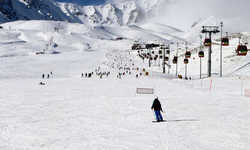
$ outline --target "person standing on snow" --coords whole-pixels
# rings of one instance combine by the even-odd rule
[[[163,121],[163,118],[160,111],[164,112],[162,110],[160,100],[159,102],[158,97],[155,97],[155,98],[152,105],[151,109],[153,110],[154,108],[156,118],[157,120],[157,122]]]

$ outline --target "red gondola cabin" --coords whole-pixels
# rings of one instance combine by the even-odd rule
[[[221,42],[223,43],[220,43],[224,46],[228,46],[229,44],[229,39],[227,38],[222,38]]]
[[[165,56],[165,61],[168,61],[169,59],[169,58]]]
[[[184,64],[188,64],[189,61],[186,57],[184,60]]]
[[[178,57],[176,55],[173,59],[173,64],[177,64],[178,60]]]
[[[207,46],[211,46],[212,44],[212,43],[211,39],[207,38],[204,40],[204,45]]]
[[[191,52],[189,51],[188,50],[185,54],[186,59],[187,58],[190,58],[191,56]]]
[[[247,54],[247,52],[248,50],[246,45],[238,45],[238,47],[236,51],[237,53],[237,55],[242,56],[246,56]]]
[[[199,51],[198,55],[200,58],[204,57],[204,51]]]

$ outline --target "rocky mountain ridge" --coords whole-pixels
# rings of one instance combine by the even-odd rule
[[[93,26],[98,25],[116,26],[131,25],[145,22],[147,20],[157,14],[163,8],[168,5],[169,1],[159,0],[158,1],[142,0],[129,1],[118,4],[111,4],[95,6],[94,5],[88,6],[81,6],[77,4],[69,3],[63,3],[57,2],[50,0],[0,0],[0,23],[21,20],[44,20],[65,21],[73,23],[80,23]]]

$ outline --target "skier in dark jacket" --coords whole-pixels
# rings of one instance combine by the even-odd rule
[[[155,97],[154,101],[152,105],[151,109],[154,109],[156,117],[156,118],[158,122],[163,121],[163,118],[160,111],[164,112],[162,110],[160,100],[159,102],[158,97]]]

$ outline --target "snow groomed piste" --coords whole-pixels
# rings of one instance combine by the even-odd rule
[[[234,56],[235,52],[231,50],[237,46],[238,42],[237,38],[230,40],[230,45],[224,49],[224,78],[218,78],[218,63],[217,58],[219,47],[214,44],[212,77],[199,80],[199,48],[196,53],[192,53],[188,68],[188,74],[193,80],[179,80],[175,74],[175,67],[171,67],[170,73],[162,74],[162,68],[158,66],[158,62],[149,68],[148,63],[139,58],[137,51],[130,50],[134,41],[130,39],[115,40],[116,35],[120,29],[110,28],[108,33],[106,29],[101,29],[105,35],[98,34],[97,29],[89,28],[83,25],[76,24],[62,23],[59,32],[55,32],[54,28],[59,23],[46,21],[19,21],[11,23],[3,24],[4,29],[0,31],[0,78],[0,98],[0,144],[0,149],[68,149],[72,150],[87,149],[131,149],[135,150],[148,149],[176,149],[181,150],[185,149],[240,150],[250,149],[250,134],[249,125],[250,105],[249,98],[244,96],[244,90],[250,89],[248,64],[249,56],[242,57]],[[162,115],[166,122],[152,123],[155,118],[154,113],[150,108],[156,95],[158,96],[164,111]],[[154,94],[136,94],[136,87],[147,88],[154,88]],[[44,54],[37,55],[36,52],[43,50],[50,41],[53,36],[53,41]],[[109,76],[96,75],[96,72],[110,72]],[[133,29],[121,30],[128,35],[132,35]],[[183,63],[179,63],[179,74],[183,74]],[[90,78],[81,75],[94,72]],[[202,66],[206,69],[206,55]],[[245,37],[249,37],[249,33],[244,33]],[[203,77],[207,74],[204,68]],[[46,85],[39,85],[40,81]],[[46,78],[41,78],[44,73]],[[174,47],[170,53],[174,51]]]

